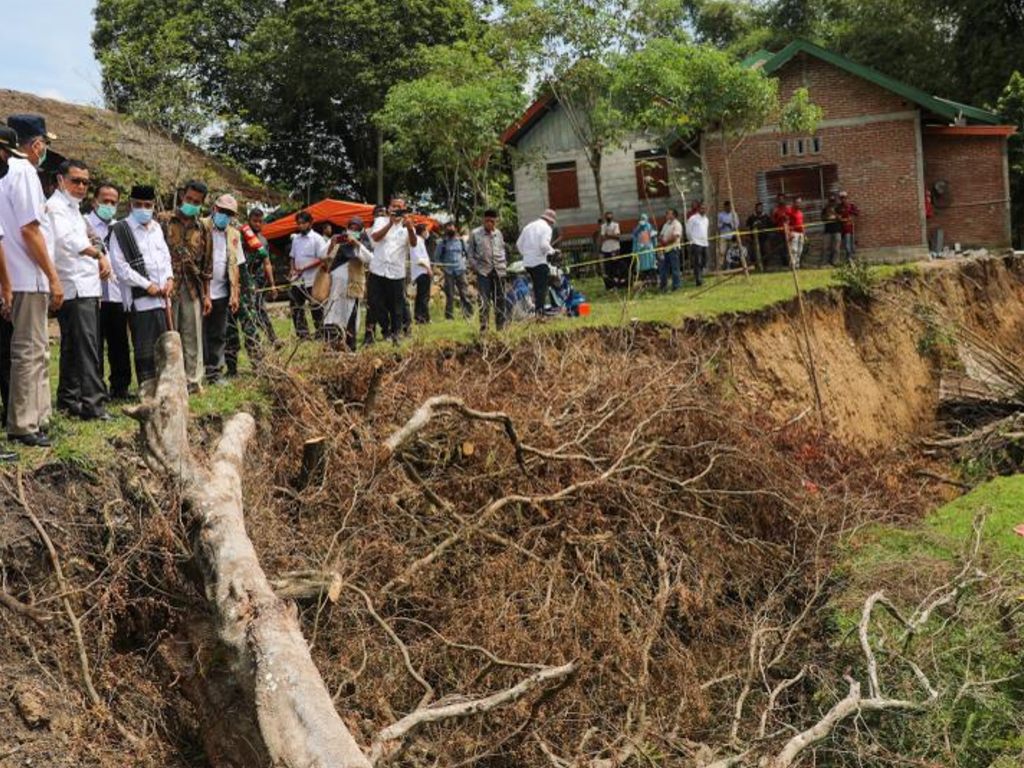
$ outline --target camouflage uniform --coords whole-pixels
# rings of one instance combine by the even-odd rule
[[[183,345],[185,372],[190,384],[197,385],[202,381],[204,367],[202,317],[202,302],[207,294],[212,273],[211,249],[209,244],[210,234],[208,228],[198,217],[189,218],[176,211],[163,213],[158,216],[171,257],[175,291],[172,302],[172,316],[175,330],[180,333]]]

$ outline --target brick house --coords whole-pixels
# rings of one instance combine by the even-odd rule
[[[502,135],[502,143],[514,151],[515,159],[513,174],[514,195],[520,227],[536,218],[548,207],[557,210],[562,248],[588,248],[601,216],[593,177],[582,146],[573,131],[570,122],[554,97],[549,93],[538,98],[520,118]],[[701,195],[699,160],[691,153],[668,150],[647,137],[636,133],[619,146],[604,153],[602,161],[602,189],[605,205],[614,212],[625,241],[643,211],[661,223],[667,208],[680,206],[680,185],[687,194]]]
[[[778,192],[804,197],[807,222],[816,223],[828,194],[844,188],[858,207],[857,242],[860,253],[871,258],[897,260],[922,258],[940,240],[950,246],[1002,248],[1011,245],[1007,138],[1015,131],[992,112],[933,96],[809,42],[798,39],[777,53],[759,51],[743,63],[779,80],[779,98],[785,103],[797,88],[807,87],[813,102],[823,109],[823,120],[814,136],[783,135],[776,125],[765,125],[730,155],[735,209],[743,221],[760,200],[770,212]],[[520,224],[534,219],[548,206],[558,211],[564,245],[589,243],[601,213],[586,157],[556,99],[549,94],[539,98],[501,138],[518,155],[512,181]],[[668,207],[681,207],[680,192],[708,200],[711,218],[727,197],[720,144],[713,134],[703,139],[706,164],[702,174],[696,157],[682,149],[662,147],[640,134],[604,155],[601,180],[605,205],[614,211],[626,235],[644,210],[661,221]],[[820,228],[812,228],[809,240],[812,259],[820,252]]]
[[[941,229],[945,244],[997,248],[1010,246],[1010,211],[1007,142],[1015,127],[1001,124],[998,114],[935,97],[804,40],[797,40],[778,53],[758,52],[744,62],[779,80],[779,98],[785,103],[797,88],[807,87],[813,102],[823,109],[823,119],[815,136],[797,136],[780,134],[777,125],[768,125],[746,139],[730,156],[734,203],[743,219],[759,200],[771,211],[777,193],[803,196],[809,222],[818,221],[827,193],[844,189],[858,206],[857,240],[861,253],[873,258],[906,259],[923,257]],[[727,198],[720,143],[712,136],[705,139],[705,196],[714,206]],[[816,254],[820,249],[817,227],[810,238]],[[932,206],[925,203],[930,192]]]

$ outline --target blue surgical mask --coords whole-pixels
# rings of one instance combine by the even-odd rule
[[[95,208],[96,215],[103,221],[108,222],[116,215],[117,206],[112,204],[101,204]]]
[[[200,206],[192,203],[181,203],[180,210],[183,215],[190,218],[194,217],[199,214],[201,209]]]
[[[138,208],[133,208],[131,212],[132,217],[138,222],[143,225],[146,225],[151,222],[154,213],[152,209]]]
[[[220,230],[225,230],[230,222],[230,215],[222,212],[215,212],[212,218],[214,226]]]

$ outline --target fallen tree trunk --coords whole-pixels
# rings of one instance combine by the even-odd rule
[[[367,768],[371,765],[335,709],[302,635],[295,608],[274,594],[245,529],[240,472],[245,449],[256,428],[252,416],[240,413],[228,421],[208,469],[194,459],[188,443],[188,399],[180,336],[171,332],[159,338],[157,354],[158,376],[144,400],[131,414],[140,422],[144,457],[151,468],[178,479],[193,529],[193,548],[207,598],[214,615],[217,640],[231,651],[231,664],[238,691],[249,699],[244,707],[255,714],[263,745],[251,745],[269,765],[297,768]]]
[[[256,429],[252,416],[240,413],[229,420],[208,466],[203,466],[192,454],[188,438],[189,406],[180,335],[173,332],[160,336],[157,349],[157,379],[147,384],[142,404],[129,413],[139,422],[143,456],[152,470],[178,481],[191,533],[192,549],[212,616],[210,631],[217,646],[218,667],[183,683],[199,709],[209,759],[216,768],[266,766],[285,768],[370,768],[398,760],[416,731],[428,724],[478,715],[513,703],[540,687],[569,678],[577,668],[576,662],[544,667],[503,691],[454,703],[421,706],[376,734],[364,753],[338,714],[303,637],[295,604],[284,602],[264,573],[244,526],[241,477],[245,450]],[[333,573],[329,583],[313,574],[317,594],[324,592],[333,603],[342,588],[341,578]],[[445,398],[443,403],[481,419],[503,422],[510,435],[516,435],[507,415],[473,413],[456,401]],[[289,588],[305,589],[287,577],[276,585],[287,594]],[[432,400],[423,406],[429,419]],[[388,445],[392,452],[401,445]]]

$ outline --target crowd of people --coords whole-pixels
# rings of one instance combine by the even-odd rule
[[[277,291],[269,244],[263,235],[264,211],[255,206],[243,217],[232,194],[217,195],[204,216],[210,193],[203,181],[188,181],[178,193],[174,209],[158,213],[157,191],[151,185],[135,184],[122,205],[121,190],[108,182],[93,186],[88,165],[72,158],[61,163],[52,195],[45,197],[39,172],[52,139],[42,115],[11,115],[0,129],[0,386],[7,440],[33,447],[51,446],[48,314],[54,311],[61,330],[56,409],[81,420],[107,420],[109,402],[129,399],[133,372],[140,386],[156,376],[155,342],[167,330],[179,331],[190,392],[237,375],[240,349],[258,364],[267,346],[279,343],[267,309],[268,297]],[[353,350],[361,333],[364,345],[383,339],[396,343],[417,323],[429,322],[434,270],[441,271],[445,318],[473,316],[469,277],[474,276],[481,332],[508,322],[506,294],[509,255],[496,210],[486,210],[479,225],[462,233],[450,222],[435,239],[425,221],[415,224],[403,198],[375,208],[370,225],[354,216],[337,235],[329,223],[318,232],[308,211],[298,212],[289,248],[288,296],[296,334]],[[697,285],[702,284],[712,240],[706,207],[698,201],[683,219],[671,209],[660,228],[644,214],[633,231],[631,255],[622,256],[623,232],[609,211],[596,237],[609,288],[630,285],[632,264],[641,278],[664,291],[680,289],[685,253]],[[718,254],[728,267],[747,258],[744,239],[753,243],[759,264],[774,258],[799,268],[807,239],[802,199],[779,196],[771,215],[759,203],[740,232],[740,219],[727,200],[717,215]],[[521,229],[515,245],[532,288],[533,312],[545,319],[552,263],[559,258],[556,212],[550,209]],[[843,192],[831,196],[821,214],[827,262],[854,257],[857,209]],[[14,460],[18,454],[4,449],[0,460]],[[411,307],[406,297],[411,285],[416,295]]]
[[[681,220],[677,209],[668,209],[660,229],[648,214],[642,214],[632,232],[630,254],[622,254],[620,225],[612,212],[606,212],[594,236],[595,249],[602,267],[605,287],[609,289],[628,287],[631,273],[644,284],[665,291],[681,288],[684,263],[692,271],[696,285],[701,286],[714,241],[719,263],[731,270],[750,263],[762,268],[770,266],[801,267],[808,247],[804,200],[799,196],[791,197],[780,193],[770,214],[759,201],[741,229],[741,219],[728,199],[716,216],[716,235],[712,236],[712,226],[704,202],[696,200]],[[835,266],[841,257],[852,262],[855,256],[855,225],[860,212],[845,191],[830,193],[821,212],[822,252],[828,265]]]

